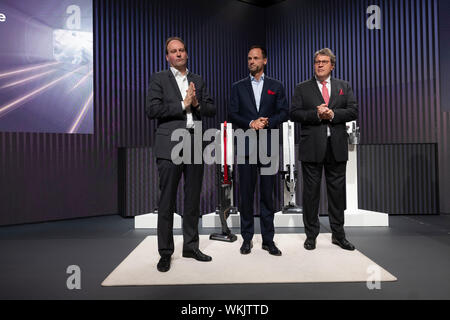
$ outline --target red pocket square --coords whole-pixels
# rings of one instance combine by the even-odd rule
[[[344,95],[344,93],[342,89],[340,89],[339,95]]]
[[[269,89],[268,92],[269,95],[274,95],[277,94]]]

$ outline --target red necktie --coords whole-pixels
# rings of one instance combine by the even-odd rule
[[[323,98],[325,102],[325,103],[328,107],[329,101],[330,99],[328,90],[326,86],[327,81],[325,81],[321,82],[321,83],[323,87],[322,88],[322,92]]]

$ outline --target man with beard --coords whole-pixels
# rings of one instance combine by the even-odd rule
[[[228,111],[229,120],[233,123],[234,128],[240,128],[244,130],[255,130],[258,138],[260,130],[267,128],[267,150],[270,155],[270,130],[277,128],[280,124],[288,119],[289,110],[283,83],[264,75],[264,67],[267,63],[266,48],[256,45],[251,47],[248,53],[248,67],[250,71],[250,75],[232,85],[231,99]],[[243,243],[240,249],[241,254],[250,254],[254,232],[254,219],[253,208],[255,189],[258,172],[263,166],[258,159],[257,164],[249,163],[250,150],[247,143],[245,153],[245,164],[238,164],[239,180],[239,209],[241,221],[241,234],[243,238]],[[274,235],[274,210],[273,195],[275,175],[268,175],[260,174],[260,222],[262,238],[262,249],[267,250],[270,254],[278,256],[282,254],[273,241]],[[258,140],[249,142],[259,145]]]

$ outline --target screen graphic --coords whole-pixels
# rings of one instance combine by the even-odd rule
[[[93,44],[92,21],[92,0],[0,0],[0,132],[36,132],[93,134]]]

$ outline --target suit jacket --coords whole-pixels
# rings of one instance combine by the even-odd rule
[[[173,131],[179,128],[186,128],[186,122],[187,120],[186,111],[182,109],[181,102],[183,99],[175,78],[170,69],[153,74],[150,79],[150,85],[147,93],[146,108],[146,113],[150,119],[157,119],[157,126],[154,143],[155,156],[158,158],[171,160],[171,152],[173,147],[180,142],[171,140],[171,135]],[[199,103],[199,108],[192,108],[193,121],[201,121],[203,117],[211,117],[215,116],[216,108],[213,101],[208,92],[205,84],[201,76],[189,72],[187,78],[189,83],[193,82],[196,89],[196,96]]]
[[[229,121],[233,122],[233,127],[245,130],[249,129],[249,123],[253,120],[263,117],[269,118],[268,129],[273,129],[278,128],[281,123],[288,120],[289,114],[289,109],[283,84],[279,81],[265,75],[261,97],[259,111],[257,109],[250,77],[250,75],[232,85],[231,98],[228,110]],[[270,153],[270,130],[268,130],[268,149]],[[246,155],[248,155],[248,150],[246,146]]]
[[[331,146],[335,159],[340,162],[348,160],[348,136],[346,128],[346,122],[357,119],[358,115],[358,106],[351,87],[349,83],[340,79],[331,78],[331,92],[329,104],[329,108],[334,111],[334,117],[331,121],[319,119],[317,113],[317,106],[325,103],[315,77],[296,86],[292,100],[292,107],[290,113],[292,121],[301,122],[301,136],[299,150],[299,157],[301,161],[310,162],[320,162],[324,161],[327,144],[327,126],[330,126],[331,136]]]

